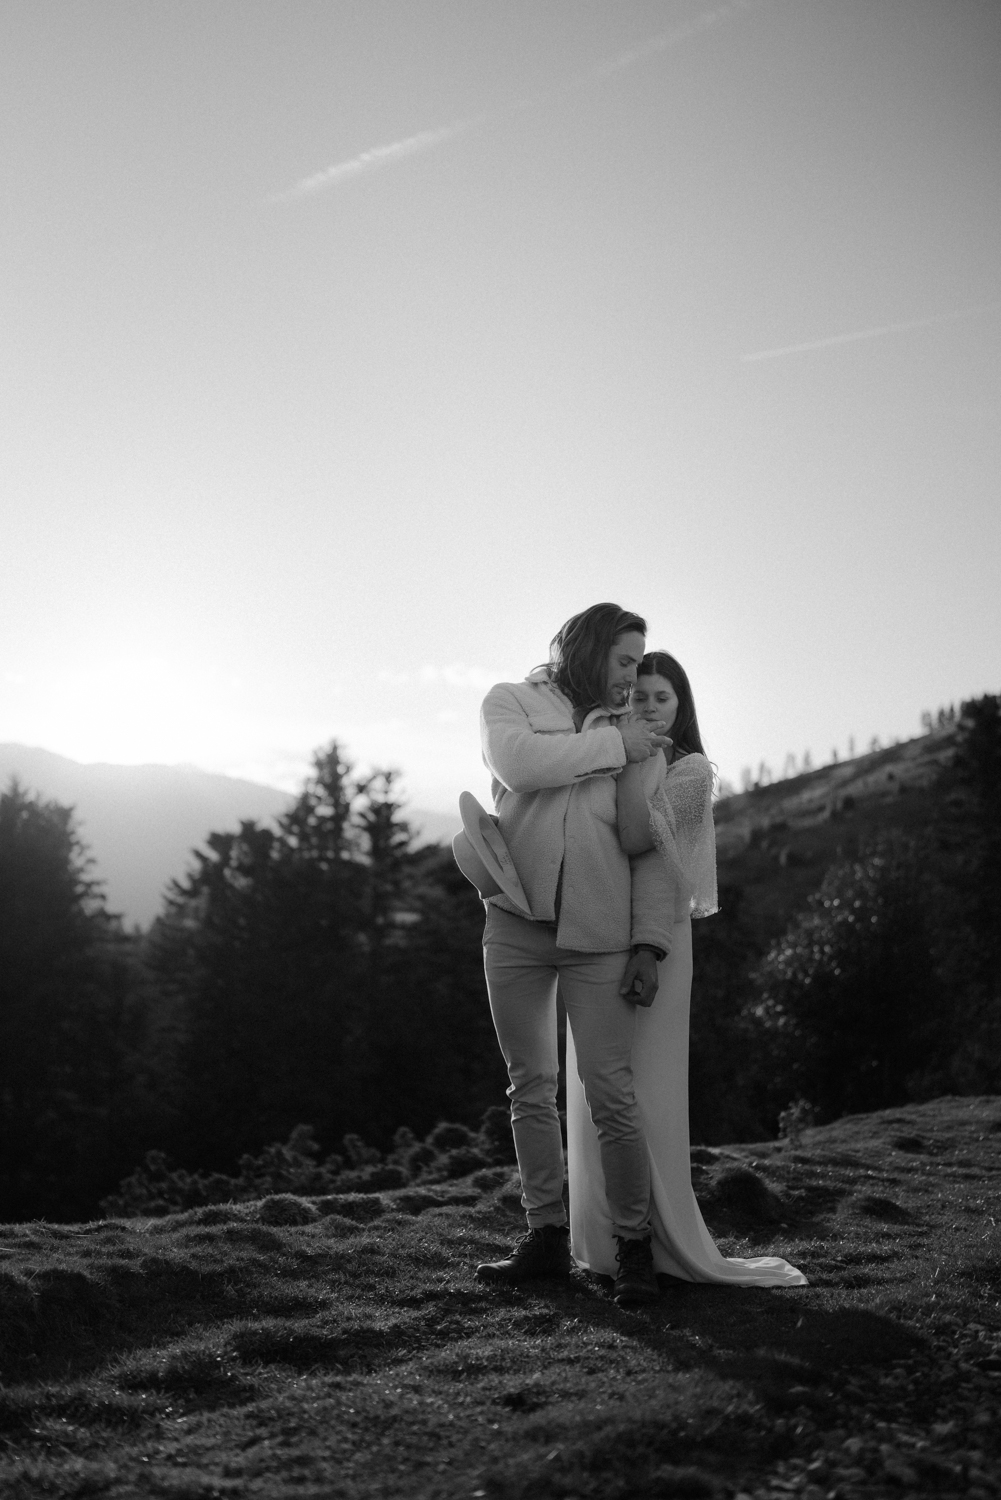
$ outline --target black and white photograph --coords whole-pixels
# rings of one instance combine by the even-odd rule
[[[1001,1500],[1001,7],[996,0],[0,0],[0,1495],[36,1500]]]

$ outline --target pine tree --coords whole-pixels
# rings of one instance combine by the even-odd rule
[[[14,780],[0,798],[0,1198],[6,1219],[43,1215],[63,1219],[87,1212],[103,1189],[113,1097],[122,1083],[128,1000],[128,975],[120,926],[105,909],[99,887],[89,874],[90,861],[74,826],[72,810],[31,795]]]
[[[482,907],[445,850],[414,850],[392,771],[357,779],[336,745],[318,755],[306,787],[274,831],[245,823],[238,833],[212,834],[188,879],[176,885],[153,939],[154,966],[183,1016],[181,1112],[185,1123],[173,1145],[191,1165],[228,1169],[240,1154],[285,1136],[302,1120],[312,1125],[328,1150],[348,1132],[387,1143],[401,1124],[425,1131],[443,1115],[475,1120],[503,1095],[503,1070],[498,1061],[482,980]]]

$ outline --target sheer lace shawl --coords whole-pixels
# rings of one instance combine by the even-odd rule
[[[687,910],[693,918],[705,917],[718,910],[715,837],[712,810],[713,771],[705,756],[693,752],[668,767],[649,799],[651,832],[676,886],[676,912],[683,913]]]

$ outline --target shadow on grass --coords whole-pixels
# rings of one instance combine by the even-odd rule
[[[698,1285],[660,1276],[663,1295],[658,1303],[634,1311],[617,1307],[601,1280],[574,1275],[567,1284],[540,1281],[530,1288],[492,1290],[491,1296],[513,1307],[554,1321],[561,1315],[595,1330],[612,1331],[669,1357],[673,1365],[686,1371],[701,1368],[752,1385],[771,1406],[788,1406],[782,1393],[795,1386],[820,1386],[861,1366],[878,1367],[926,1350],[926,1341],[890,1317],[860,1308],[821,1308],[799,1298],[797,1290]]]

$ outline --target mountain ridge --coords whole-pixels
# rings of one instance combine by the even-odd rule
[[[931,814],[933,783],[952,755],[956,728],[948,724],[910,740],[721,798],[714,808],[720,882],[742,887],[745,909],[764,940],[776,935],[837,858],[852,857],[866,838],[885,828],[915,829]],[[32,792],[75,808],[78,829],[92,856],[110,908],[122,913],[127,923],[148,924],[159,913],[168,881],[181,878],[210,833],[237,829],[241,821],[273,822],[292,805],[294,795],[261,783],[202,770],[194,766],[85,764],[39,747],[0,742],[0,788],[16,776]],[[461,825],[457,815],[409,807],[405,813],[421,843],[448,842]]]
[[[30,792],[74,808],[77,829],[93,860],[95,878],[103,885],[109,909],[121,914],[127,925],[148,925],[160,911],[166,887],[172,879],[181,879],[193,862],[193,853],[212,832],[235,831],[243,821],[274,822],[294,803],[295,795],[267,785],[186,765],[82,763],[43,748],[9,742],[0,744],[0,789],[6,789],[13,776]],[[460,827],[458,817],[410,808],[406,813],[421,842],[445,841]]]
[[[827,868],[841,860],[855,858],[868,841],[890,831],[916,834],[933,817],[936,804],[935,782],[951,761],[956,743],[956,725],[950,723],[912,739],[721,799],[714,808],[719,884],[740,887],[742,910],[764,946],[783,931],[793,913],[804,906],[808,895],[819,887]]]

